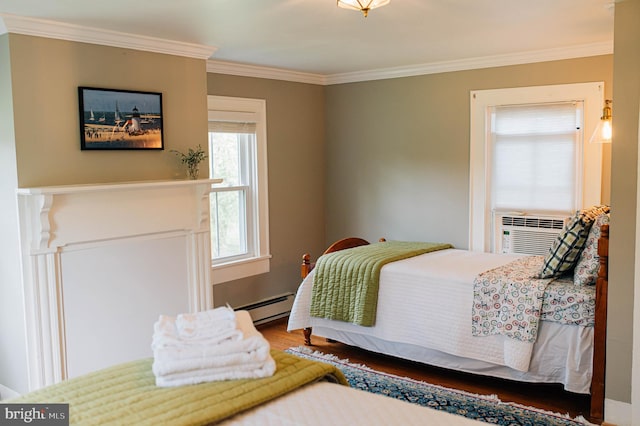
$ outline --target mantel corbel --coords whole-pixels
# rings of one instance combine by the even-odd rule
[[[27,230],[29,245],[29,254],[34,255],[50,252],[50,242],[52,239],[52,232],[53,224],[51,220],[50,212],[54,201],[54,194],[32,194],[28,195],[20,194],[24,209],[28,216],[27,220],[32,224]]]

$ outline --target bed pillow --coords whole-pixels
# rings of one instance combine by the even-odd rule
[[[599,258],[597,250],[598,245],[598,241],[601,235],[601,226],[605,224],[609,224],[609,214],[602,214],[596,218],[589,232],[584,248],[581,253],[574,271],[574,284],[579,285],[592,285],[596,282],[599,266]]]
[[[539,277],[542,278],[551,278],[560,276],[574,269],[578,261],[580,253],[584,247],[589,232],[592,224],[598,216],[609,212],[609,206],[596,206],[579,211],[572,217],[552,245],[543,263]]]

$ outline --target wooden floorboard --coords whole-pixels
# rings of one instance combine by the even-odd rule
[[[576,394],[564,391],[561,385],[524,384],[507,380],[490,378],[451,371],[374,353],[342,344],[338,342],[330,343],[320,337],[312,337],[313,349],[326,353],[333,354],[343,359],[348,359],[352,362],[364,364],[376,370],[452,388],[483,395],[497,395],[502,401],[513,402],[575,417],[581,415],[588,419],[590,399],[588,395]],[[302,331],[286,332],[287,318],[283,318],[257,327],[270,343],[272,348],[280,350],[303,345],[304,341]]]

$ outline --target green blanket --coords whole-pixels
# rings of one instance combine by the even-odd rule
[[[53,385],[5,402],[12,403],[69,403],[70,424],[95,425],[115,424],[120,425],[203,425],[216,422],[262,403],[266,402],[314,381],[324,378],[345,385],[349,385],[343,374],[333,365],[308,360],[272,349],[271,353],[277,365],[276,373],[268,378],[205,383],[196,385],[167,388],[155,387],[155,378],[151,370],[152,358],[122,364]]]
[[[343,321],[365,326],[371,326],[375,325],[380,270],[385,264],[425,253],[453,247],[449,244],[391,241],[387,241],[339,251],[324,255],[319,258],[315,267],[311,306],[311,316]]]

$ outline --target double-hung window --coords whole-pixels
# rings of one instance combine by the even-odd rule
[[[212,276],[214,284],[241,278],[269,271],[269,260],[267,186],[266,135],[266,106],[264,100],[208,96],[208,145],[210,174],[211,178],[222,179],[222,183],[213,185],[210,195],[211,248],[213,272]]]

